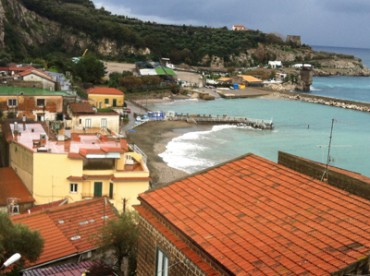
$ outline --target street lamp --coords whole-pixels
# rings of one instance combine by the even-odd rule
[[[0,268],[0,270],[2,270],[9,266],[10,265],[17,261],[21,258],[21,255],[18,253],[14,253],[16,254],[13,254],[10,258],[6,260]]]

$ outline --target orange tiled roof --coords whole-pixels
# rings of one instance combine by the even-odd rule
[[[7,201],[8,198],[17,198],[18,203],[31,203],[35,201],[31,194],[23,183],[19,177],[12,168],[8,167],[3,167],[5,168],[0,168],[0,206],[4,206],[8,204]]]
[[[342,269],[370,255],[370,202],[324,183],[257,156],[249,155],[194,175],[157,190],[141,194],[138,199],[152,207],[200,248],[209,254],[229,270],[236,274],[265,274],[269,275],[306,273],[313,274],[328,274]]]
[[[19,73],[19,75],[23,77],[29,75],[34,74],[45,79],[50,80],[48,81],[53,81],[52,77],[50,76],[45,72],[44,71],[33,68],[32,68],[25,70]]]
[[[85,103],[81,102],[82,103],[70,103],[69,106],[71,111],[74,115],[79,114],[94,114],[95,112],[93,108],[89,103]]]
[[[125,94],[121,91],[115,88],[105,87],[96,87],[88,89],[87,90],[87,94],[94,94],[111,95],[121,95]]]
[[[244,81],[251,82],[262,82],[262,80],[252,76],[248,75],[239,75],[239,77],[241,77]]]
[[[117,218],[117,214],[109,201],[104,198],[96,198],[98,199],[86,200],[50,208],[46,211],[15,216],[11,217],[14,223],[19,223],[27,225],[30,229],[39,231],[44,240],[44,249],[41,255],[37,261],[28,265],[30,267],[53,261],[70,257],[97,248],[96,241],[99,232],[106,220]]]

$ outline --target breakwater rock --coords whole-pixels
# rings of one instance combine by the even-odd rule
[[[287,98],[293,100],[297,100],[312,103],[314,103],[326,105],[349,109],[365,112],[370,112],[370,103],[365,103],[353,101],[338,99],[307,94],[305,93],[279,91],[281,92],[274,92],[274,95],[280,97]]]

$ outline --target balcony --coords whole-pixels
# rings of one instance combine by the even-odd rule
[[[111,197],[107,194],[98,195],[94,195],[94,193],[81,193],[81,198],[84,199],[89,199],[101,197],[106,197],[110,199],[113,199],[113,197]]]

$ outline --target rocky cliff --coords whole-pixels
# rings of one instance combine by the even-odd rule
[[[370,75],[369,69],[363,67],[362,63],[354,57],[324,53],[316,53],[309,46],[291,47],[283,42],[275,43],[263,43],[244,39],[237,45],[233,45],[239,49],[227,49],[234,53],[222,56],[203,52],[193,53],[188,49],[179,49],[175,42],[166,45],[160,44],[159,40],[167,40],[161,34],[174,32],[189,35],[188,41],[194,44],[192,38],[197,32],[207,36],[213,36],[223,42],[232,40],[229,33],[216,30],[200,28],[192,30],[188,27],[147,24],[138,20],[125,21],[121,18],[111,17],[106,12],[102,14],[98,11],[97,15],[105,18],[105,26],[111,31],[110,36],[105,35],[105,29],[100,30],[99,35],[88,32],[88,21],[84,21],[85,25],[84,31],[79,28],[79,24],[66,24],[70,22],[80,22],[78,12],[72,14],[77,21],[65,20],[65,11],[69,11],[70,5],[84,11],[86,16],[92,12],[96,12],[90,1],[73,1],[61,0],[57,1],[11,0],[0,0],[0,62],[4,63],[1,58],[7,54],[11,60],[22,60],[29,56],[39,57],[51,52],[63,52],[68,56],[81,55],[86,48],[104,58],[114,60],[121,60],[125,57],[139,56],[143,58],[154,53],[157,55],[164,46],[173,48],[166,49],[166,55],[177,51],[178,56],[186,54],[188,58],[200,53],[200,58],[191,60],[202,66],[223,69],[227,67],[249,67],[266,65],[268,60],[281,60],[286,68],[298,62],[310,63],[314,65],[314,75]],[[59,16],[59,21],[47,12],[39,12],[48,3],[54,7],[55,16]],[[120,41],[113,39],[114,35],[121,32],[126,33]],[[264,33],[252,33],[251,37],[257,36],[259,40],[264,39]],[[215,45],[207,45],[209,52],[215,52]],[[34,7],[33,11],[26,8],[23,2]],[[254,46],[243,46],[242,41]],[[147,32],[148,37],[142,37],[143,32]],[[206,41],[197,41],[202,46]],[[97,22],[95,15],[89,16]],[[62,10],[63,6],[63,12],[57,13],[58,9]],[[121,23],[117,26],[119,19]],[[142,31],[139,36],[138,31]]]
[[[0,49],[3,49],[5,47],[5,43],[4,38],[5,37],[4,28],[5,12],[1,0],[0,2]]]

